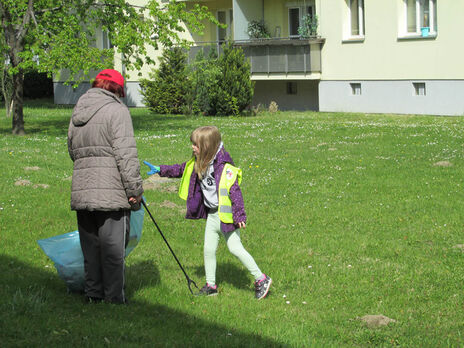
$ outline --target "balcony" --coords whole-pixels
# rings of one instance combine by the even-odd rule
[[[274,39],[262,39],[234,41],[234,46],[242,48],[251,65],[251,78],[255,80],[266,79],[320,79],[321,69],[321,48],[326,39],[319,38],[297,39],[284,38]],[[219,56],[222,52],[222,42],[203,42],[194,44],[189,51],[188,59],[189,63],[193,61],[197,53],[202,49],[206,56],[211,49],[216,50]]]

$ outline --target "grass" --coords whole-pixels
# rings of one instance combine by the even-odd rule
[[[151,115],[146,109],[133,109],[132,113],[140,160],[148,160],[154,164],[179,163],[190,157],[189,134],[197,125],[214,124],[222,130],[225,145],[237,164],[244,170],[243,190],[248,217],[247,228],[242,234],[243,243],[262,269],[274,279],[270,297],[258,302],[253,297],[252,278],[221,242],[218,252],[217,278],[221,292],[216,298],[196,298],[189,295],[185,278],[150,220],[146,216],[142,240],[127,260],[127,290],[132,303],[128,306],[85,305],[80,295],[68,294],[52,263],[39,248],[35,240],[76,230],[75,213],[69,209],[71,161],[68,157],[66,143],[67,127],[72,109],[37,103],[25,109],[26,137],[10,136],[11,121],[0,115],[0,246],[0,346],[122,346],[126,347],[241,346],[336,347],[366,346],[455,347],[464,346],[463,246],[464,118],[448,117],[327,113],[291,113],[261,114],[257,117],[213,118]],[[184,220],[184,204],[172,190],[163,187],[144,192],[158,223],[189,275],[201,286],[204,282],[202,247],[204,222]],[[371,329],[359,318],[369,314],[382,314],[397,321],[386,326]],[[30,186],[15,186],[18,180],[29,180]]]

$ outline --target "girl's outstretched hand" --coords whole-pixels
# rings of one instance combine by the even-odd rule
[[[244,229],[246,228],[246,223],[244,222],[239,222],[238,224],[239,228]]]
[[[146,161],[144,161],[142,162],[150,168],[150,171],[147,172],[147,175],[151,175],[155,174],[160,173],[160,168],[159,166],[155,166],[150,163]]]

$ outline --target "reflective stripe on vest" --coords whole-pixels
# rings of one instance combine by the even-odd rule
[[[179,189],[179,197],[184,200],[187,200],[189,188],[190,178],[194,169],[195,157],[192,157],[186,164],[184,170],[181,181]]]
[[[227,163],[224,167],[221,176],[219,184],[219,217],[222,222],[227,223],[233,223],[232,205],[231,201],[229,197],[230,188],[234,183],[237,179],[239,185],[241,184],[242,176],[242,170]]]

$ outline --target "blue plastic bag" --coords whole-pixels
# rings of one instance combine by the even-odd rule
[[[78,231],[71,232],[37,241],[39,245],[47,256],[53,261],[58,274],[65,282],[70,292],[83,292],[85,283],[84,260],[80,244],[79,235]],[[126,258],[132,250],[136,247],[141,238],[143,225],[144,210],[142,208],[131,212],[129,241],[125,251]]]

